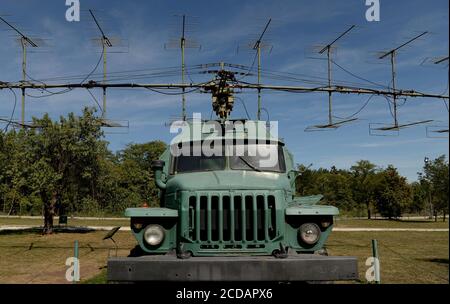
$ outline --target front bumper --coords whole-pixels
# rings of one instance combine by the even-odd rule
[[[309,254],[290,255],[284,259],[275,258],[271,256],[225,257],[194,257],[187,259],[179,259],[172,255],[112,258],[108,259],[108,281],[121,282],[150,281],[324,281],[347,280],[358,280],[357,259],[354,257],[342,257],[324,256]]]

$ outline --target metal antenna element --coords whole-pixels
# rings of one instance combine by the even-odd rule
[[[397,47],[389,51],[382,54],[378,59],[383,59],[390,55],[391,70],[392,80],[391,79],[392,86],[393,108],[393,114],[394,124],[393,126],[377,128],[376,130],[383,131],[396,129],[400,129],[400,128],[418,124],[430,122],[429,120],[426,120],[414,123],[410,123],[403,125],[398,125],[397,100],[398,96],[396,88],[396,70],[395,63],[397,51],[407,45],[420,38],[429,32],[426,31],[418,35]]]
[[[379,57],[379,59],[383,59],[387,56],[392,54],[399,50],[401,48],[407,45],[421,37],[428,33],[428,31],[426,31],[418,35],[404,43],[397,47],[387,52],[386,52]]]
[[[8,22],[2,17],[0,15],[0,20],[13,30],[20,36],[20,40],[22,51],[22,81],[26,83],[26,79],[27,73],[26,74],[27,61],[27,46],[29,45],[35,48],[39,46],[31,39],[25,35],[19,30],[14,26]],[[21,127],[25,126],[25,88],[22,88],[21,103]]]
[[[185,54],[186,48],[196,48],[201,49],[201,46],[195,41],[186,37],[193,30],[189,27],[193,25],[192,20],[196,17],[184,15],[174,15],[176,18],[181,17],[181,32],[179,32],[178,23],[177,24],[176,34],[176,38],[170,38],[168,43],[163,46],[167,48],[181,49],[181,83],[186,85],[186,73],[187,71],[185,61]],[[182,106],[182,110],[181,117],[183,121],[187,120],[186,107],[186,88],[181,88],[182,91],[181,96]]]
[[[183,13],[182,18],[182,35],[180,41],[181,52],[182,76],[182,84],[186,83],[185,82],[185,41],[186,43],[185,34],[185,27],[186,17]],[[185,88],[183,88],[182,91],[182,118],[184,122],[186,119],[186,105]]]
[[[340,39],[352,30],[357,25],[352,25],[344,32],[331,42],[318,51],[319,54],[323,54],[326,50],[327,58],[327,66],[328,88],[331,88],[331,65],[332,61],[331,56],[331,49],[333,45]],[[309,132],[312,128],[325,129],[335,129],[339,127],[344,123],[353,121],[358,118],[354,118],[338,122],[333,123],[332,108],[332,91],[328,91],[328,124],[322,125],[318,125],[306,128]]]
[[[38,47],[38,45],[31,39],[25,35],[19,30],[11,24],[4,19],[4,18],[0,16],[0,20],[3,22],[12,29],[18,34],[20,35],[23,40],[27,42],[33,47]]]
[[[108,47],[112,47],[113,45],[111,41],[105,34],[103,30],[93,12],[90,8],[89,12],[101,34],[102,53],[103,63],[103,83],[106,84],[107,72],[107,65],[106,48]],[[102,115],[102,119],[106,119],[106,87],[103,87],[103,96]]]
[[[263,37],[267,30],[272,20],[270,17],[269,19],[257,41],[255,43],[253,47],[254,50],[257,50],[258,70],[257,80],[258,85],[261,85],[261,44]],[[262,89],[258,88],[258,103],[257,116],[257,120],[259,121],[261,117],[261,90]]]
[[[434,64],[439,64],[449,60],[449,56],[448,56],[446,57],[445,57],[434,62]]]
[[[447,121],[447,126],[431,126],[426,128],[426,131],[427,137],[434,138],[448,138],[449,134],[449,125]],[[435,64],[441,64],[445,62],[445,61],[449,61],[449,56],[445,56],[447,57],[442,57],[438,59],[433,62]],[[450,69],[448,65],[447,64],[448,72],[448,77],[447,90],[449,89],[450,83]],[[448,105],[446,104],[447,110],[448,112]],[[439,134],[437,135],[429,135],[434,133],[434,134]],[[447,103],[446,102],[444,99],[444,103]]]
[[[107,45],[108,47],[112,47],[112,44],[108,37],[107,38],[97,19],[93,13],[91,9],[89,9],[89,12],[93,19],[97,27],[102,35],[102,38]]]
[[[325,52],[325,50],[329,50],[333,44],[337,42],[340,39],[354,28],[357,26],[355,25],[353,25],[350,27],[344,32],[330,43],[320,50],[319,53],[321,54]]]

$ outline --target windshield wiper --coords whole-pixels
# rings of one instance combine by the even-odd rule
[[[262,171],[260,169],[256,167],[241,156],[238,156],[239,158],[240,159],[249,167],[255,171],[260,172]]]

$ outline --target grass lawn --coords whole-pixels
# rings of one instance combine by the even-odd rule
[[[378,243],[378,248],[381,272],[381,279],[382,283],[443,283],[448,284],[449,276],[449,232],[346,232],[336,231],[331,234],[326,246],[330,255],[345,256],[356,256],[358,259],[358,264],[360,279],[365,281],[365,273],[368,268],[365,264],[366,259],[372,255],[371,240],[376,239]]]
[[[96,276],[106,267],[106,263],[109,252],[113,254],[115,253],[113,241],[109,240],[102,241],[103,236],[108,232],[100,231],[98,232],[76,233],[56,233],[52,235],[43,236],[37,233],[16,233],[0,234],[0,283],[66,283],[65,274],[67,267],[65,264],[67,258],[73,256],[73,251],[74,241],[78,239],[79,245],[80,275],[82,280],[86,280]],[[130,232],[117,232],[114,237],[119,247],[118,256],[124,256],[128,255],[130,248],[134,247],[136,243],[134,238]]]

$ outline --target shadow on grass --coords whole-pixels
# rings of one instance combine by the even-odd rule
[[[9,229],[2,230],[0,231],[0,235],[13,235],[34,234],[42,234],[44,228],[40,227],[33,227],[31,228],[26,228],[18,230],[17,229],[13,229],[7,230]],[[69,227],[54,227],[53,234],[62,233],[84,233],[95,232],[96,230],[91,228],[83,227],[71,227],[67,226]]]
[[[417,259],[419,260],[429,262],[441,264],[449,264],[449,259],[443,258],[428,258],[424,259]]]

